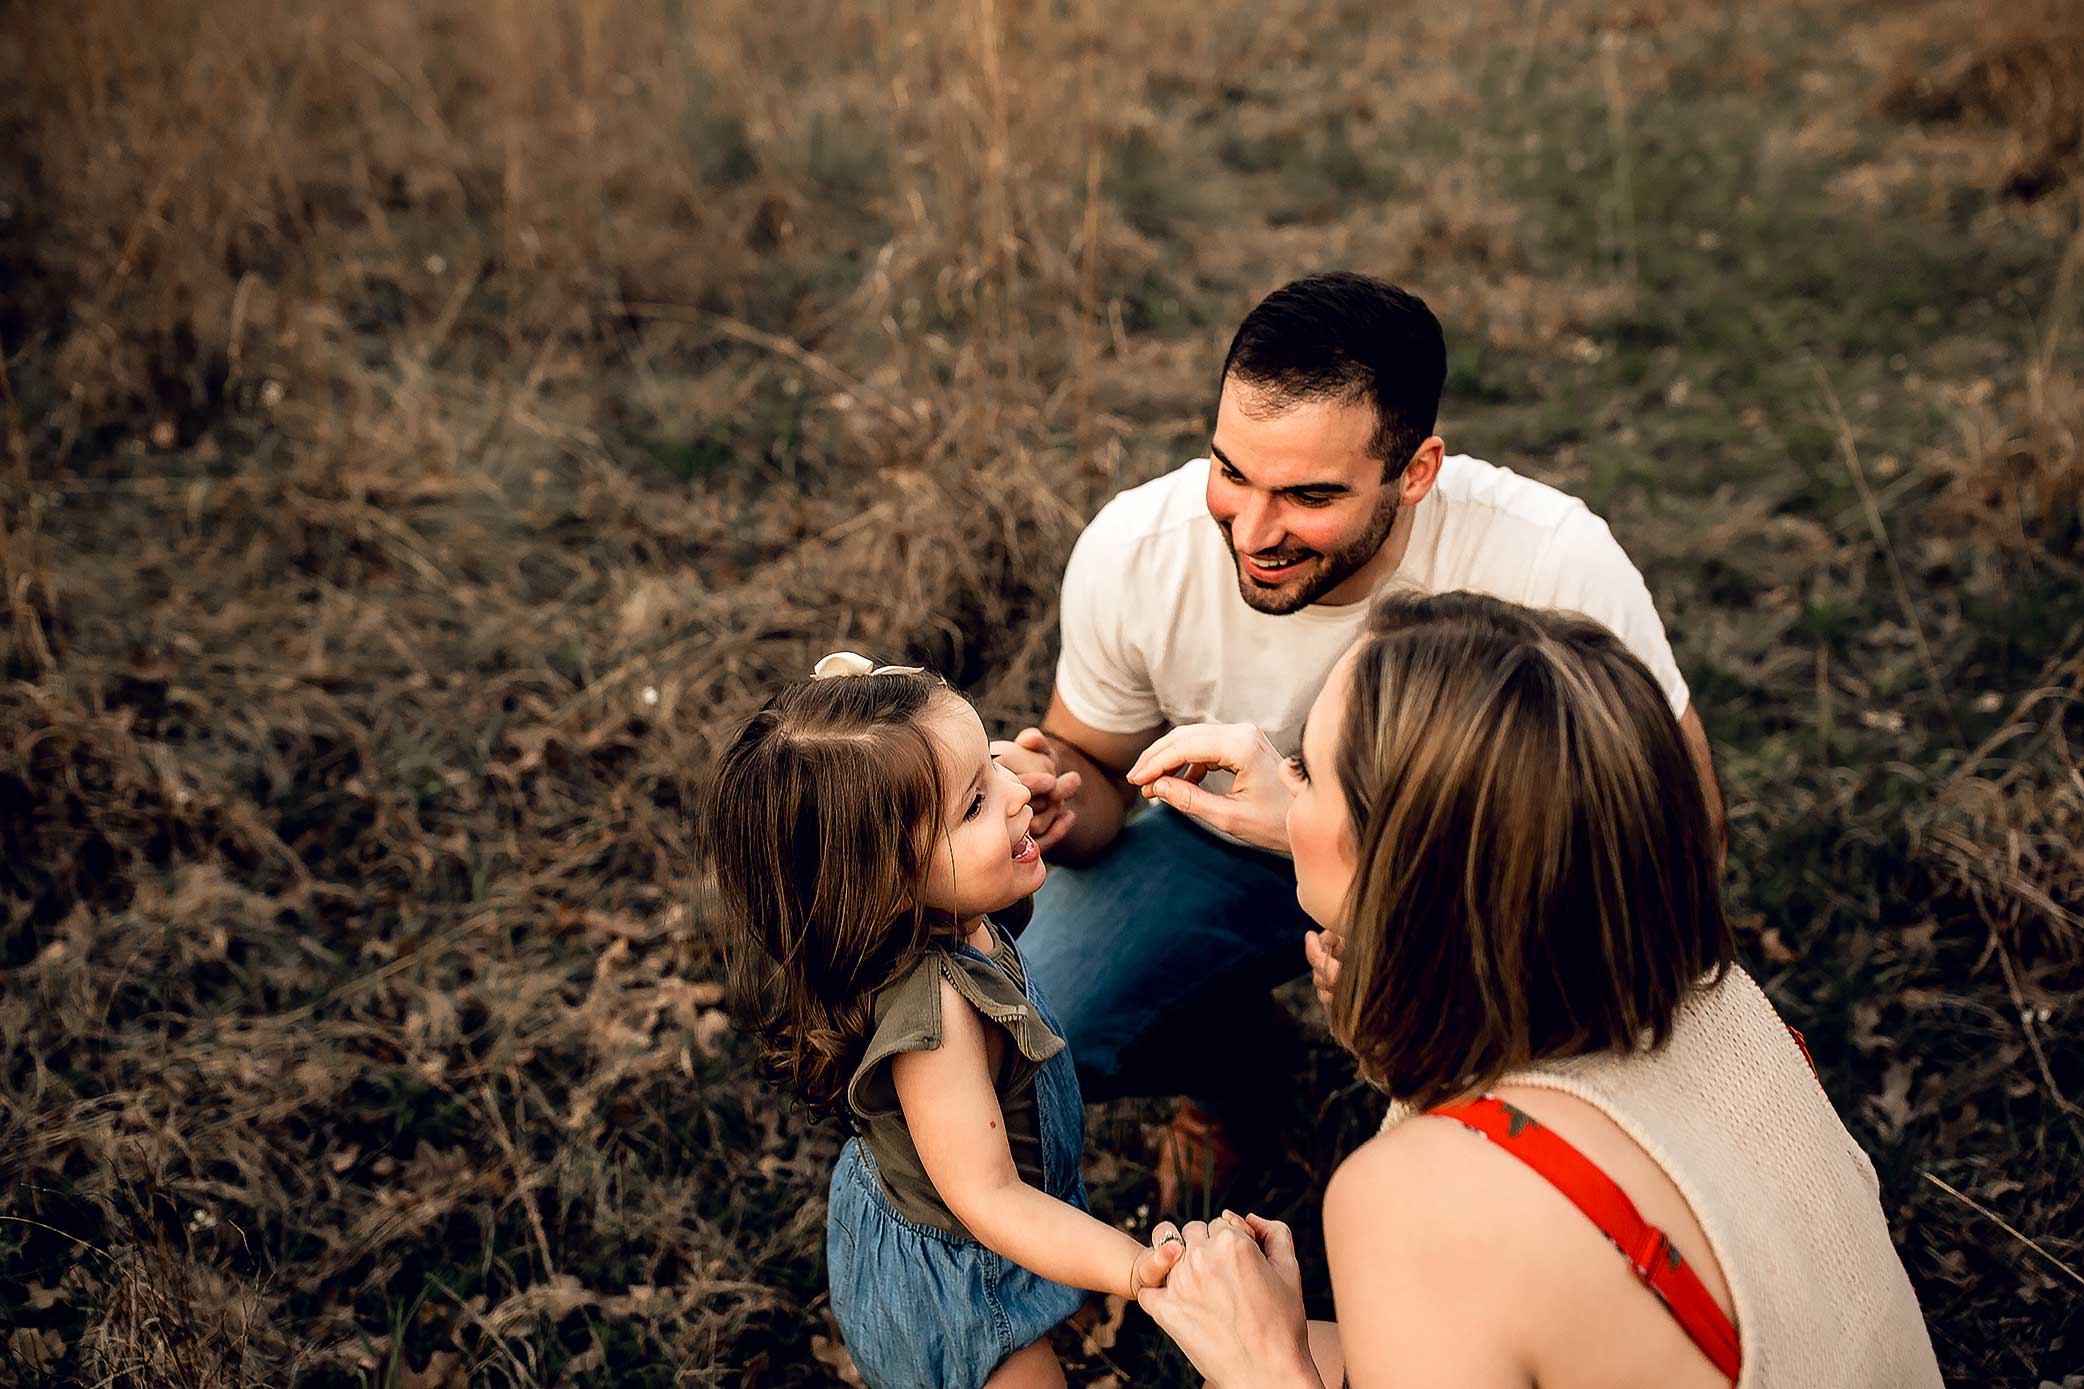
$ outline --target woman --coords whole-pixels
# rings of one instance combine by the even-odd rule
[[[1334,1033],[1393,1102],[1382,1132],[1342,1163],[1323,1197],[1326,1243],[1338,1328],[1306,1328],[1292,1245],[1280,1224],[1238,1217],[1154,1232],[1188,1247],[1168,1286],[1139,1299],[1214,1383],[1256,1386],[1544,1386],[1920,1386],[1940,1383],[1928,1335],[1885,1223],[1872,1166],[1836,1117],[1799,1044],[1734,957],[1701,790],[1678,729],[1648,672],[1608,632],[1587,620],[1454,594],[1384,602],[1316,700],[1297,757],[1279,776],[1290,796],[1280,831],[1266,809],[1273,754],[1248,729],[1181,729],[1155,745],[1130,776],[1160,800],[1205,794],[1189,783],[1211,764],[1237,772],[1233,824],[1259,805],[1257,837],[1293,852],[1301,907],[1345,938],[1342,964],[1316,954]]]

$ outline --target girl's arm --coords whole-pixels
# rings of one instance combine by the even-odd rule
[[[945,978],[940,981],[943,1038],[938,1050],[902,1053],[892,1059],[891,1080],[926,1174],[944,1203],[984,1246],[1053,1282],[1135,1298],[1139,1289],[1160,1285],[1184,1246],[1174,1242],[1157,1251],[1070,1205],[1047,1195],[1021,1180],[1010,1151],[1002,1113],[991,1082],[985,1021]]]

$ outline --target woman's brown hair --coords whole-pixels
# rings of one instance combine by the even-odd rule
[[[933,839],[921,829],[939,823],[944,795],[934,744],[921,724],[934,698],[961,698],[932,675],[893,673],[815,679],[784,688],[749,718],[722,752],[702,799],[697,830],[725,917],[725,959],[734,1011],[760,1042],[762,1071],[820,1115],[844,1115],[844,1089],[872,1028],[874,996],[921,953],[942,923],[920,905]]]
[[[1703,791],[1671,710],[1651,674],[1609,631],[1588,619],[1457,593],[1379,601],[1353,662],[1335,766],[1355,834],[1358,869],[1346,902],[1346,948],[1330,1011],[1334,1030],[1393,1097],[1426,1108],[1491,1084],[1507,1072],[1541,1060],[1662,1045],[1688,992],[1723,975],[1735,956]]]

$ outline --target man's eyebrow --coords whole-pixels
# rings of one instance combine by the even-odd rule
[[[1333,481],[1294,483],[1275,489],[1276,495],[1317,494],[1330,496],[1350,494],[1353,489],[1345,483]],[[1211,440],[1210,450],[1213,458],[1231,471],[1243,477],[1243,471]]]

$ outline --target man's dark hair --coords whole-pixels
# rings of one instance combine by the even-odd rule
[[[1278,410],[1309,401],[1372,402],[1378,418],[1369,451],[1384,461],[1385,479],[1399,475],[1419,445],[1434,431],[1446,370],[1444,335],[1436,317],[1421,299],[1383,280],[1338,270],[1295,280],[1268,295],[1246,316],[1230,344],[1219,383],[1234,378],[1250,386]]]

